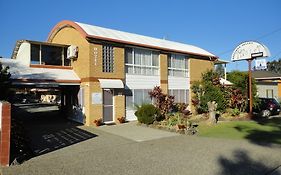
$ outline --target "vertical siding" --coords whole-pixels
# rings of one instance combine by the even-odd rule
[[[156,86],[160,86],[160,77],[158,76],[151,76],[133,75],[127,75],[126,73],[126,80],[125,78],[126,86],[130,89],[152,89]]]
[[[168,89],[190,89],[190,78],[184,77],[170,77],[169,75],[168,80]]]
[[[267,97],[266,94],[267,96],[266,92],[267,90],[271,90],[272,88],[273,92],[273,96],[274,98],[278,98],[278,87],[277,83],[272,82],[274,83],[261,84],[257,84],[257,86],[258,96],[261,97],[265,98]]]

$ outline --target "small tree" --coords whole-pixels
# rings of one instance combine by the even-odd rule
[[[161,88],[159,87],[161,86],[155,86],[153,90],[149,92],[150,97],[153,99],[153,102],[156,108],[158,108],[162,117],[165,117],[167,113],[171,111],[174,104],[174,96],[171,96],[163,93]]]
[[[216,101],[217,105],[217,111],[224,112],[226,108],[228,103],[227,100],[227,95],[226,95],[224,86],[221,85],[219,79],[219,75],[218,73],[213,71],[214,70],[210,70],[202,74],[202,81],[195,82],[191,87],[192,91],[195,95],[193,99],[192,100],[193,105],[195,106],[198,113],[207,113],[208,111],[208,102]]]
[[[7,100],[9,88],[10,86],[10,79],[11,75],[8,71],[9,67],[4,67],[0,62],[0,100]]]

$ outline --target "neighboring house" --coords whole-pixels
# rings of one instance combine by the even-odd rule
[[[79,104],[85,117],[85,125],[92,125],[95,119],[102,118],[104,122],[117,122],[117,118],[125,116],[127,120],[136,120],[134,106],[152,102],[147,93],[156,86],[161,86],[164,92],[175,96],[175,102],[191,103],[190,87],[193,82],[201,79],[201,73],[214,67],[214,62],[218,57],[205,50],[195,46],[119,31],[76,22],[70,21],[62,21],[53,28],[48,37],[47,43],[30,41],[22,41],[18,43],[14,51],[13,58],[25,65],[28,72],[35,72],[37,76],[53,77],[56,80],[48,81],[55,83],[61,89],[62,97],[62,105],[68,110],[74,109]],[[35,76],[34,75],[24,79],[26,83]]]
[[[220,80],[220,83],[225,86],[231,86],[234,84],[232,83],[231,82],[227,80],[227,71],[226,66],[229,62],[230,61],[226,61],[224,60],[219,59],[214,62],[215,68],[216,71],[216,66],[219,65],[223,65],[224,69],[223,70],[224,75],[223,79],[221,76]]]
[[[274,98],[281,99],[281,75],[273,72],[267,71],[253,71],[252,73],[252,77],[255,78],[257,86],[258,96],[261,97],[270,98]]]

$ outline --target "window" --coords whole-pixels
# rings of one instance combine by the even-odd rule
[[[40,54],[41,56],[40,49],[40,45],[31,44],[31,63],[34,64],[40,64]]]
[[[41,62],[42,64],[51,65],[62,65],[62,53],[63,49],[61,47],[57,47],[45,45],[41,45]]]
[[[127,48],[126,51],[126,55],[125,59],[126,65],[126,73],[128,74],[147,75],[159,75],[159,52],[148,50],[136,48]]]
[[[134,109],[135,105],[137,105],[139,106],[145,103],[150,103],[152,102],[151,97],[150,99],[148,92],[151,90],[149,89],[127,89],[125,90],[126,100],[126,109]]]
[[[189,103],[188,99],[189,101],[189,90],[181,89],[170,89],[169,91],[169,95],[171,95],[175,97],[175,102],[178,103],[186,103],[188,104]]]
[[[177,54],[171,54],[168,60],[168,70],[169,76],[182,77],[188,77],[188,64],[186,56]]]
[[[113,72],[114,70],[114,50],[113,46],[105,45],[103,45],[103,72]]]
[[[66,58],[67,54],[67,48],[57,46],[53,46],[40,44],[31,44],[31,64],[51,65],[68,66],[70,65],[70,61]]]
[[[273,98],[274,97],[273,93],[273,89],[266,89],[266,97],[269,98]]]

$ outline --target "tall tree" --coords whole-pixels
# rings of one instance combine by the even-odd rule
[[[9,88],[10,86],[10,79],[11,75],[8,71],[9,67],[4,67],[1,63],[0,61],[0,100],[7,100]]]
[[[281,74],[281,59],[280,57],[277,61],[275,60],[267,62],[267,70],[270,71],[275,72]]]

